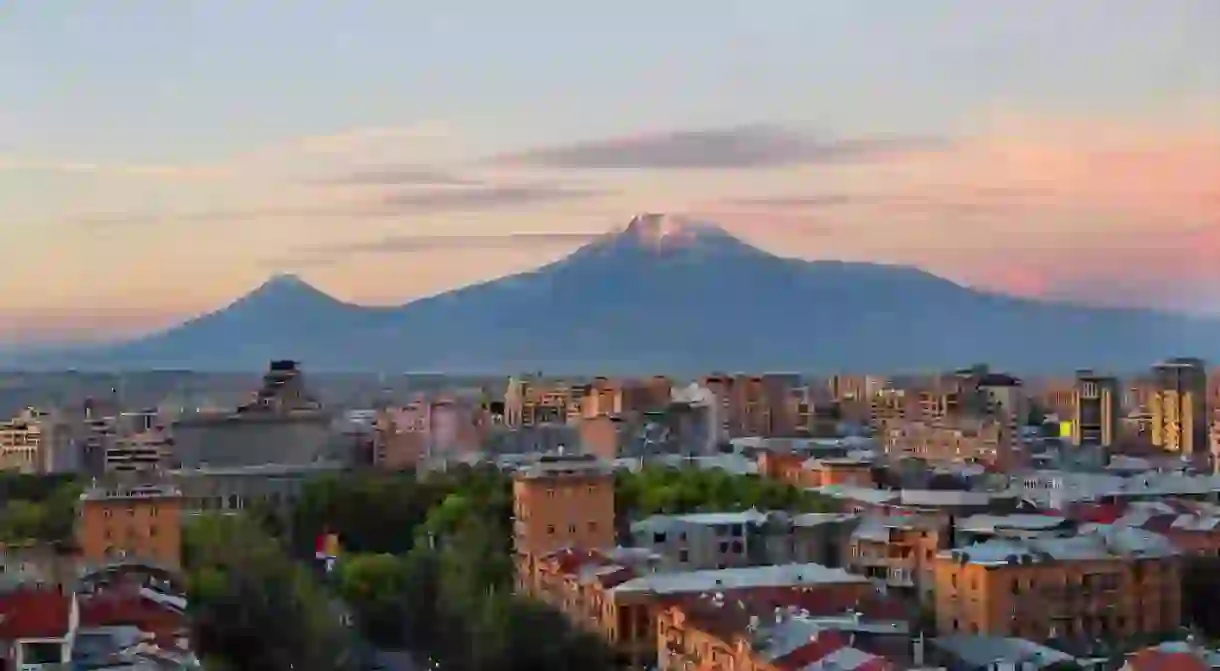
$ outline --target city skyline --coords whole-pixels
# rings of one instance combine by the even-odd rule
[[[612,11],[537,0],[512,7],[471,0],[441,9],[374,3],[297,3],[295,13],[274,12],[271,4],[134,2],[104,9],[61,1],[0,7],[0,75],[9,85],[0,117],[0,220],[6,268],[0,342],[77,335],[108,338],[148,330],[221,305],[277,272],[293,272],[340,298],[366,304],[397,303],[546,263],[641,211],[667,211],[715,221],[752,244],[783,255],[912,264],[963,283],[1030,296],[1215,311],[1220,209],[1220,48],[1209,35],[1220,10],[1210,2],[1009,2],[967,7],[956,3],[774,2],[763,12],[741,3],[618,3]]]

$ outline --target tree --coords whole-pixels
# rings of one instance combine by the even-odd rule
[[[718,469],[672,468],[645,468],[639,472],[620,472],[616,477],[616,507],[620,520],[637,518],[655,514],[681,514],[704,511],[737,511],[753,508],[764,510],[796,510],[802,512],[819,512],[837,510],[837,503],[825,496],[795,487],[790,484],[753,475],[736,475]]]
[[[184,539],[184,556],[188,572],[188,595],[197,649],[203,657],[219,658],[232,669],[296,669],[302,671],[343,669],[350,646],[347,632],[331,611],[327,597],[307,570],[291,561],[277,541],[265,535],[255,522],[242,516],[205,515],[187,527]]]
[[[409,605],[406,592],[410,578],[409,567],[404,559],[388,554],[369,554],[345,557],[338,570],[338,591],[343,600],[354,610],[361,630],[372,643],[389,648],[399,647],[406,642],[405,622]]]

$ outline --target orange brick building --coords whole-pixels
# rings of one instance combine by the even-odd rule
[[[77,541],[82,557],[86,562],[107,563],[124,558],[138,559],[174,569],[181,567],[182,493],[173,486],[164,484],[113,484],[93,487],[81,495],[77,531]]]
[[[958,633],[1021,637],[1038,642],[1056,638],[1112,638],[1170,631],[1181,625],[1181,554],[1167,538],[1137,529],[1099,525],[1075,537],[1027,539],[1023,541],[995,540],[938,553],[934,562],[937,629],[942,636]]]
[[[514,544],[519,588],[527,592],[534,591],[536,563],[539,557],[562,548],[599,549],[615,547],[614,475],[607,464],[590,455],[574,456],[547,456],[516,474],[513,483],[514,505]]]

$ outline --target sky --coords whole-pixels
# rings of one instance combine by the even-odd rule
[[[117,338],[165,326],[223,305],[278,272],[292,272],[340,299],[365,304],[394,304],[543,264],[647,210],[717,222],[736,235],[778,255],[912,264],[965,284],[1034,297],[1220,313],[1220,3],[1210,0],[996,0],[970,3],[951,0],[630,0],[593,4],[562,1],[240,0],[0,0],[0,343]]]

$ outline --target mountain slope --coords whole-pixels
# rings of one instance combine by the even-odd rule
[[[278,278],[224,309],[147,338],[92,354],[81,367],[186,367],[204,370],[257,368],[276,356],[301,358],[311,369],[389,371],[511,372],[527,369],[579,372],[697,372],[714,368],[749,370],[853,371],[940,368],[983,360],[1020,371],[1140,368],[1155,360],[1175,354],[1216,355],[1220,323],[1148,311],[1107,309],[1039,302],[972,290],[913,268],[842,262],[808,262],[777,257],[745,244],[719,228],[658,215],[640,215],[621,231],[606,235],[561,260],[537,270],[452,291],[395,308],[367,308],[340,303],[294,278]]]

